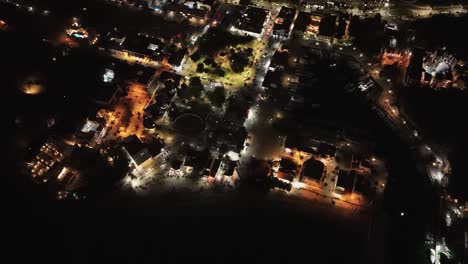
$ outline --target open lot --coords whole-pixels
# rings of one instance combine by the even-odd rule
[[[113,107],[107,125],[107,132],[106,139],[121,139],[134,134],[141,138],[143,131],[143,110],[150,98],[145,87],[137,84],[128,84],[128,94],[117,102]]]

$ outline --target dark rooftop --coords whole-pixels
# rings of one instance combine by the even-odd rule
[[[250,32],[256,33],[258,34],[262,32],[263,26],[264,23],[268,13],[268,10],[267,10],[260,8],[251,6],[247,6],[244,10],[243,14],[242,15],[237,23],[237,28]]]
[[[151,57],[153,59],[161,59],[164,54],[164,43],[160,39],[149,36],[142,34],[132,35],[127,37],[123,44],[123,49],[133,52]]]
[[[356,175],[353,173],[349,173],[345,171],[341,170],[338,173],[337,186],[341,187],[345,189],[345,192],[351,192],[354,184],[354,182]]]
[[[201,2],[204,4],[211,6],[213,6],[215,4],[216,0],[202,0]]]
[[[221,158],[220,160],[219,158],[214,160],[212,166],[211,165],[209,176],[215,176],[215,175],[217,172],[221,163]]]
[[[305,32],[311,21],[310,13],[308,13],[300,11],[301,12],[299,12],[294,25],[294,30],[300,31],[301,32]]]
[[[262,84],[263,87],[277,89],[282,88],[281,82],[281,78],[283,74],[284,73],[280,70],[277,70],[273,71],[269,70],[266,74],[264,80]]]
[[[224,175],[228,176],[232,176],[236,167],[237,163],[237,161],[234,161],[230,160],[229,162],[228,160],[226,171],[225,169]]]
[[[137,165],[141,164],[152,157],[148,149],[140,140],[135,134],[124,139],[123,146],[128,153],[130,155]]]
[[[288,51],[283,51],[277,50],[274,55],[271,61],[270,66],[270,67],[275,68],[278,66],[287,67],[288,65],[288,55],[289,55]]]
[[[146,147],[144,145],[139,138],[135,135],[131,135],[124,139],[123,144],[123,146],[130,155],[132,156],[136,154]]]
[[[311,158],[304,163],[303,172],[303,176],[307,178],[319,181],[321,178],[323,174],[325,168],[323,163],[320,161]]]
[[[278,17],[291,19],[292,20],[294,18],[296,10],[294,8],[290,8],[288,7],[282,6],[280,11],[278,15]]]
[[[279,171],[285,173],[293,173],[293,171],[297,170],[297,164],[292,160],[288,158],[282,158],[280,162],[280,167]]]
[[[330,37],[333,37],[335,33],[336,27],[336,19],[337,17],[332,15],[328,15],[320,20],[319,33],[319,35]]]
[[[184,166],[190,166],[195,168],[196,169],[202,169],[206,167],[209,159],[209,152],[203,152],[194,150],[190,148],[189,148],[186,153],[186,158],[184,164]]]

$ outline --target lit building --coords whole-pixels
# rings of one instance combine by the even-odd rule
[[[62,138],[49,137],[45,143],[43,144],[38,153],[33,159],[32,161],[27,163],[26,166],[30,172],[32,177],[45,182],[49,180],[50,172],[71,155],[75,147],[74,145],[67,144]]]
[[[140,64],[146,66],[155,67],[163,65],[170,68],[180,66],[184,58],[187,53],[187,49],[183,47],[178,43],[174,42],[174,39],[166,40],[160,37],[156,37],[141,33],[135,34],[124,34],[116,30],[109,32],[103,40],[101,49],[106,50],[110,53],[110,55],[119,59]]]
[[[273,35],[277,37],[288,38],[291,30],[293,26],[293,22],[296,15],[296,10],[292,8],[290,8],[283,6],[280,11],[276,19],[273,29]]]
[[[452,88],[464,90],[468,85],[468,71],[462,62],[459,62],[455,56],[448,53],[444,49],[431,52],[416,54],[416,55],[421,64],[421,73],[418,82],[413,82],[416,84],[418,83],[422,85],[429,86],[436,89]],[[414,51],[412,60],[415,56]]]
[[[1,20],[0,21],[0,31],[4,31],[7,30],[8,26],[8,25],[5,21]]]
[[[80,145],[91,147],[91,148],[102,142],[102,138],[105,134],[104,121],[100,122],[96,120],[87,119],[84,124],[80,130],[74,133],[74,139],[77,144]]]
[[[202,24],[206,23],[207,18],[208,14],[211,10],[211,6],[214,1],[208,2],[210,1],[199,1],[181,0],[179,1],[175,1],[165,5],[164,8],[169,16],[177,15],[187,19],[195,24]]]
[[[306,29],[308,34],[311,36],[317,36],[319,32],[319,28],[322,17],[323,16],[317,15],[312,15],[311,13],[310,18],[310,22]]]
[[[264,25],[269,14],[269,11],[265,9],[253,6],[246,6],[243,11],[241,16],[235,24],[235,26],[231,29],[237,30],[243,33],[251,35],[255,37],[259,37],[262,32]]]

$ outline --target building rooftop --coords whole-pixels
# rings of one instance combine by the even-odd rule
[[[263,87],[277,89],[282,88],[282,84],[281,86],[282,81],[283,71],[279,70],[271,71],[270,69],[266,74],[262,84]]]
[[[187,166],[192,167],[196,169],[202,169],[207,166],[208,166],[209,154],[210,153],[206,152],[196,151],[192,149],[188,149],[186,155],[184,166]]]
[[[319,181],[322,177],[325,168],[324,164],[320,161],[313,159],[315,158],[310,158],[310,159],[304,162],[303,169],[303,176],[309,179],[311,179]]]
[[[305,32],[311,22],[311,17],[310,13],[299,11],[301,12],[299,12],[294,25],[294,30],[300,31],[301,32]]]
[[[329,15],[322,18],[321,18],[320,22],[319,31],[319,35],[328,37],[332,37],[335,35],[336,27],[336,21],[337,17],[332,15]]]
[[[347,172],[342,170],[340,170],[337,177],[338,177],[337,182],[337,186],[340,187],[344,188],[345,192],[350,192],[352,191],[356,175],[356,174]]]
[[[160,39],[139,33],[134,35],[128,36],[123,43],[123,47],[125,50],[140,54],[151,57],[153,59],[159,60],[163,57],[164,53],[164,43]]]
[[[209,10],[200,8],[201,9],[194,8],[190,8],[190,6],[184,4],[180,4],[174,3],[173,2],[164,6],[164,10],[171,12],[177,12],[186,15],[198,18],[204,19],[206,16]]]
[[[257,7],[251,6],[247,6],[236,24],[237,28],[242,30],[259,34],[262,32],[263,26],[264,23],[268,14],[268,10]]]
[[[283,51],[277,50],[274,54],[271,60],[270,67],[275,68],[279,66],[286,67],[288,66],[288,60],[289,52],[287,51]]]
[[[218,158],[214,160],[210,169],[210,171],[209,176],[215,176],[219,168],[221,163],[221,159]]]
[[[126,138],[125,138],[122,145],[137,165],[141,164],[152,157],[147,147],[140,140],[136,135],[132,135]]]
[[[295,173],[295,170],[296,172],[298,166],[297,165],[293,160],[289,158],[285,158],[283,157],[280,162],[280,166],[279,171],[283,173]]]
[[[109,32],[105,38],[104,37],[103,44],[104,46],[110,48],[119,48],[123,47],[123,43],[124,43],[127,37],[126,35],[121,32],[117,31],[112,31],[110,32]]]
[[[216,0],[202,0],[201,2],[204,4],[212,7],[216,2]]]
[[[229,160],[226,164],[225,170],[224,173],[225,176],[232,176],[237,165],[237,161],[235,161]]]
[[[292,20],[294,18],[296,11],[294,8],[290,8],[285,6],[282,6],[278,15],[278,17],[287,19],[291,19]]]

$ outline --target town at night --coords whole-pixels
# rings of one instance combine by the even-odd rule
[[[0,0],[0,39],[1,77],[6,111],[4,141],[4,219],[5,263],[176,263],[193,262],[288,263],[427,264],[468,264],[468,0],[75,0]]]

